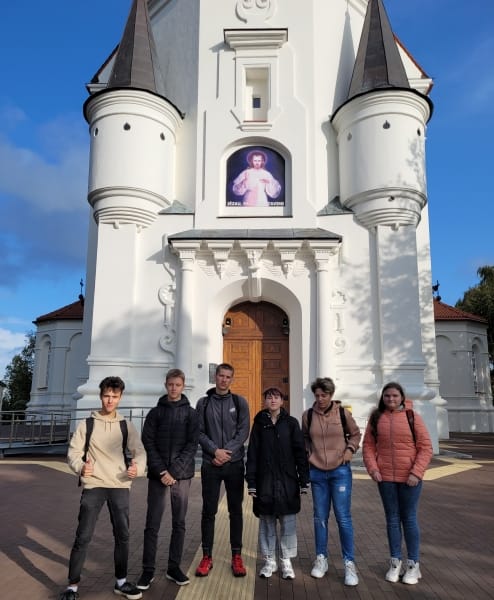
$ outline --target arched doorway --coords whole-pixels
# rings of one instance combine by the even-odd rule
[[[279,387],[289,398],[289,322],[286,313],[278,307],[268,302],[251,303],[245,302],[232,307],[226,314],[223,321],[223,361],[233,365],[235,369],[235,378],[232,390],[247,398],[250,406],[251,420],[262,407],[262,392],[269,386]],[[285,401],[285,408],[289,412],[289,402]]]

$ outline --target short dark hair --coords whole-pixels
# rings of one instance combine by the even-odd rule
[[[177,368],[173,368],[168,371],[166,375],[165,382],[172,378],[181,378],[184,383],[185,383],[185,375],[183,371]]]
[[[316,389],[320,389],[324,392],[333,395],[335,391],[335,385],[332,379],[328,377],[319,377],[311,383],[311,389],[314,394]]]
[[[116,376],[108,376],[101,381],[99,385],[100,393],[100,397],[106,389],[119,390],[122,394],[126,386],[124,382],[120,377]]]
[[[230,371],[232,373],[232,377],[234,373],[234,368],[231,364],[225,363],[220,363],[222,364],[217,365],[215,372],[216,375],[219,375],[218,374],[221,369]]]
[[[266,399],[268,395],[277,395],[281,396],[282,400],[286,399],[283,393],[278,387],[274,386],[266,388],[263,393],[264,399]]]

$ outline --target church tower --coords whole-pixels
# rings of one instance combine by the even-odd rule
[[[120,375],[127,384],[126,405],[146,411],[162,392],[165,372],[173,366],[185,370],[188,396],[193,404],[211,384],[216,364],[229,361],[235,368],[234,392],[248,397],[252,418],[261,407],[263,389],[277,385],[287,396],[286,408],[298,419],[313,400],[309,384],[320,375],[335,379],[337,399],[349,406],[362,428],[384,382],[399,379],[426,420],[436,444],[440,403],[435,352],[424,156],[426,126],[433,107],[427,96],[431,81],[395,39],[381,0],[262,0],[134,0],[119,48],[103,65],[89,86],[90,96],[83,107],[91,138],[88,200],[92,210],[84,326],[88,371],[80,377],[78,408],[97,406],[98,382],[108,374]]]
[[[411,87],[382,0],[369,0],[347,99],[335,111],[331,120],[336,131],[339,155],[340,199],[343,206],[353,211],[356,220],[369,231],[370,258],[375,272],[374,288],[372,296],[375,312],[375,344],[384,380],[399,379],[416,399],[431,400],[438,391],[437,366],[433,355],[431,368],[433,378],[428,387],[422,374],[427,378],[424,347],[434,325],[432,314],[423,310],[422,301],[432,302],[432,282],[420,272],[419,256],[420,252],[417,229],[427,202],[425,158],[425,144],[427,124],[434,106],[426,94]],[[440,398],[436,398],[437,408],[445,403]]]
[[[139,340],[139,331],[131,326],[138,310],[139,294],[137,289],[141,281],[139,262],[142,250],[141,240],[145,231],[157,218],[159,213],[171,205],[174,195],[176,142],[183,116],[178,108],[168,100],[151,27],[146,0],[134,0],[121,41],[113,58],[111,71],[106,85],[88,98],[84,106],[84,115],[88,123],[91,142],[88,199],[93,217],[88,264],[88,296],[90,301],[85,311],[84,323],[85,337],[91,341],[87,361],[90,368],[90,380],[78,390],[89,397],[92,406],[99,381],[116,367],[120,373],[131,373],[137,355],[145,352],[146,340]],[[84,407],[84,401],[79,401],[79,408]]]

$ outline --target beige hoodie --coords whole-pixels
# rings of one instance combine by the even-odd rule
[[[122,447],[122,434],[119,422],[125,418],[118,411],[114,417],[102,416],[98,411],[94,411],[90,414],[94,419],[94,427],[91,435],[87,458],[93,462],[93,475],[89,477],[82,477],[81,481],[85,489],[98,488],[130,488],[132,480],[128,477]],[[68,461],[70,468],[79,476],[83,466],[83,458],[86,435],[86,418],[79,425],[73,435],[69,446]],[[133,424],[127,420],[128,434],[128,448],[137,465],[137,474],[142,477],[145,473],[146,461],[146,454],[138,434]]]
[[[302,426],[310,465],[322,470],[332,470],[340,466],[343,462],[343,456],[346,448],[350,447],[354,452],[358,449],[361,436],[359,428],[349,411],[345,408],[346,428],[349,435],[347,442],[345,440],[340,415],[339,402],[333,400],[329,410],[322,412],[314,402],[310,432],[308,428],[308,410],[302,414]]]

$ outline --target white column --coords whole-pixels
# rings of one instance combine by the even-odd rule
[[[317,307],[317,377],[331,376],[332,358],[332,352],[331,348],[332,336],[330,321],[331,288],[329,271],[331,258],[337,254],[337,248],[332,247],[330,248],[314,248],[314,253],[317,275],[317,295],[316,299]]]
[[[178,297],[180,298],[176,324],[177,336],[176,359],[176,367],[182,369],[187,375],[191,373],[192,339],[193,306],[194,294],[194,268],[196,251],[199,247],[199,244],[192,247],[175,249],[179,256],[181,267],[181,279]]]

